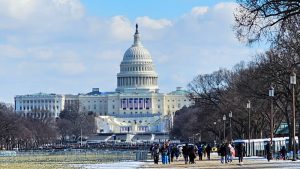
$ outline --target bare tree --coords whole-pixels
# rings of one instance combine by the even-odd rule
[[[236,0],[239,5],[235,13],[235,17],[236,23],[234,27],[237,36],[240,41],[246,41],[250,44],[264,38],[273,42],[275,40],[279,37],[280,31],[285,32],[285,26],[291,24],[299,20],[300,14],[300,4],[299,0],[240,0]]]

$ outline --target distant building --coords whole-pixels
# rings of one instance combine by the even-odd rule
[[[120,65],[120,71],[117,75],[117,87],[115,92],[100,92],[98,88],[93,88],[91,92],[86,94],[70,95],[44,94],[40,93],[32,95],[15,96],[15,110],[27,116],[38,116],[31,113],[34,110],[47,110],[52,113],[50,117],[58,117],[60,112],[68,105],[78,105],[81,111],[92,112],[97,113],[98,129],[99,132],[108,133],[134,133],[157,132],[168,132],[173,124],[173,117],[175,112],[185,106],[187,107],[194,103],[186,96],[187,92],[178,87],[175,91],[165,94],[159,92],[158,83],[158,76],[155,70],[150,53],[142,44],[140,40],[140,36],[138,30],[138,26],[136,26],[136,31],[134,35],[134,43],[125,53],[122,61]]]

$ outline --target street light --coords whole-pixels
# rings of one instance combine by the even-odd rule
[[[271,144],[270,142],[271,148],[271,158],[272,156],[273,148],[272,150],[273,142],[273,105],[274,89],[272,85],[271,84],[269,91],[270,100],[271,104],[270,103],[271,108],[270,113],[270,140]]]
[[[214,126],[214,131],[216,131],[216,126],[217,122],[213,122]],[[216,138],[217,136],[215,132],[215,134],[215,144],[216,142]]]
[[[223,117],[224,125],[224,142],[225,140],[225,135],[226,137],[225,132],[225,127],[226,115],[224,113]]]
[[[232,129],[231,120],[232,116],[232,112],[231,110],[229,114],[230,126],[230,141],[232,141]]]
[[[220,142],[221,139],[221,129],[220,131],[221,127],[221,119],[217,119],[218,125],[218,132],[219,130],[218,136]]]
[[[294,87],[296,84],[296,75],[294,71],[295,70],[293,70],[290,77],[290,83],[292,86],[292,111],[293,123],[292,127],[293,125],[292,135],[293,139],[292,137],[293,147],[293,156],[292,161],[296,161],[296,147],[295,132],[295,100]]]
[[[250,152],[251,150],[250,145],[251,131],[250,119],[251,115],[250,114],[251,104],[249,99],[247,104],[248,114],[248,148],[249,146],[248,156],[250,156]]]

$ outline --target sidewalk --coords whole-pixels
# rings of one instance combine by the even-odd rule
[[[212,154],[212,160],[206,160],[206,159],[202,161],[196,160],[196,164],[184,164],[184,162],[182,158],[181,157],[179,161],[172,163],[168,165],[162,165],[161,162],[157,165],[153,164],[153,162],[151,161],[145,162],[147,163],[140,168],[144,168],[150,169],[163,168],[170,168],[174,169],[187,168],[191,168],[210,169],[222,168],[227,169],[241,169],[239,168],[248,169],[261,169],[265,168],[270,169],[299,169],[300,167],[300,160],[296,161],[286,160],[271,160],[269,163],[266,158],[258,157],[246,157],[244,158],[244,162],[242,165],[238,163],[238,159],[234,157],[234,161],[231,163],[225,164],[221,164],[221,163],[218,156],[214,154],[213,156]]]

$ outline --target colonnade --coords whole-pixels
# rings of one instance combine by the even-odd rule
[[[156,86],[157,84],[157,77],[118,77],[118,87],[121,86]]]

